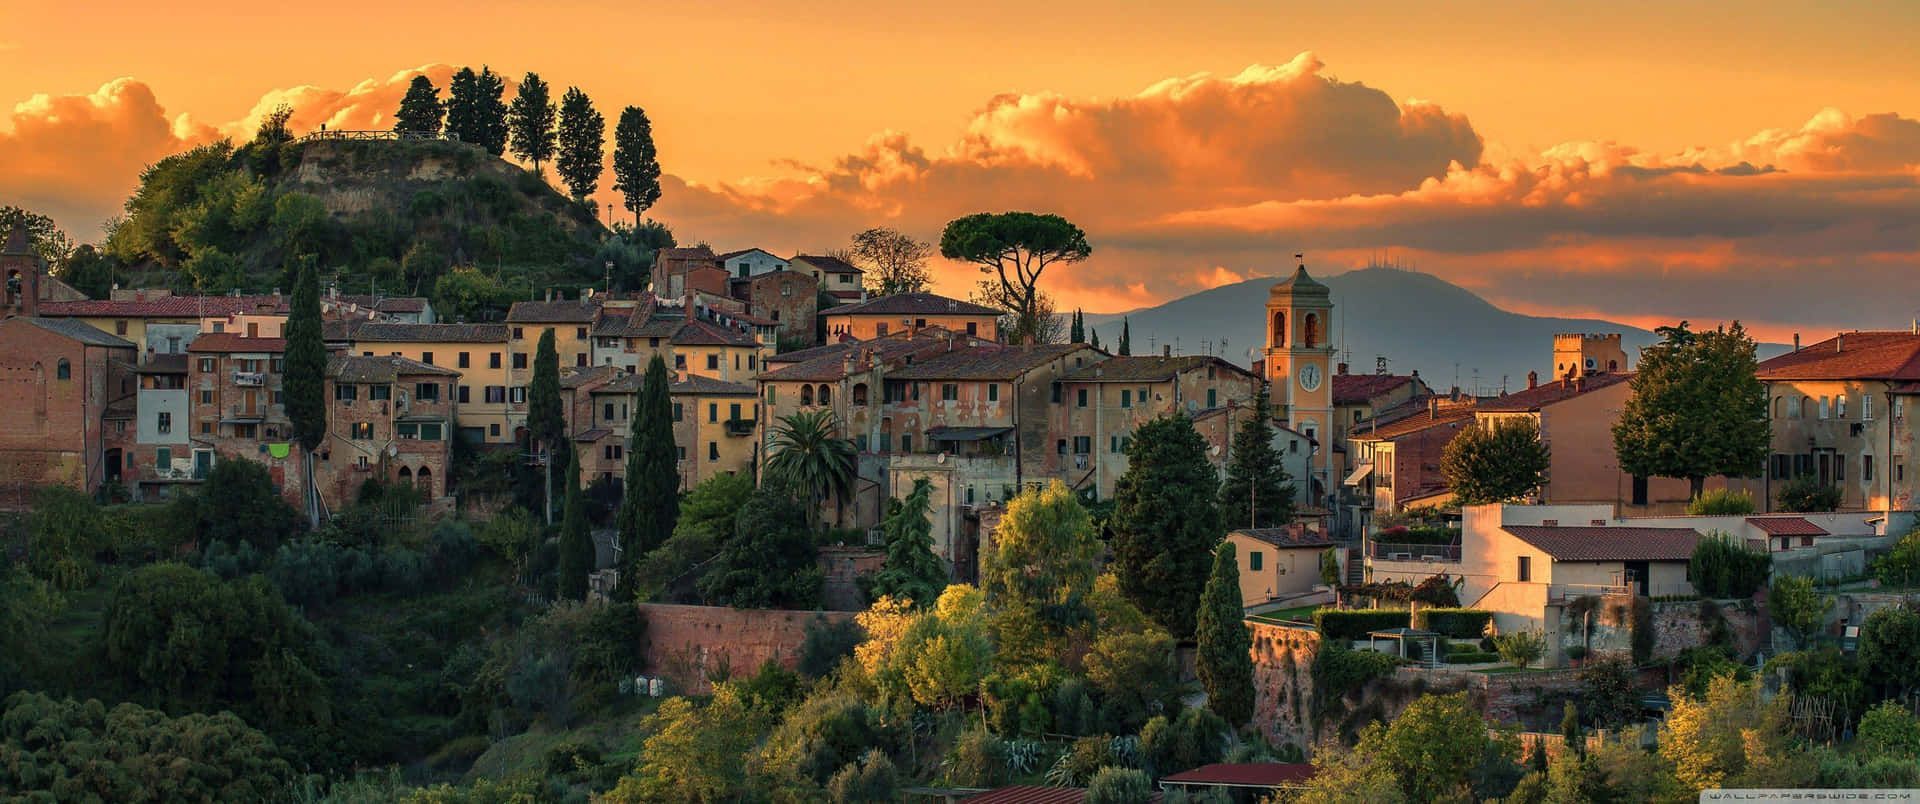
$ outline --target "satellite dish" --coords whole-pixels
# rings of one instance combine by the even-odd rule
[[[945,452],[937,453],[935,460],[937,464],[942,464],[946,463],[948,456]]]
[[[389,444],[387,450],[389,457],[397,457],[397,445],[393,444]]]

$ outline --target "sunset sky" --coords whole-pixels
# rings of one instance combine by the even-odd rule
[[[1299,250],[1323,273],[1357,266],[1383,251],[1521,312],[1598,314],[1638,324],[1744,318],[1764,336],[1905,325],[1920,312],[1920,3],[1830,4],[1769,2],[1556,4],[1480,3],[975,2],[910,9],[884,2],[606,4],[331,0],[322,4],[7,1],[0,19],[0,201],[52,214],[80,239],[95,239],[148,162],[222,135],[247,136],[257,115],[283,100],[296,106],[295,127],[385,128],[409,77],[423,70],[442,86],[456,65],[485,63],[512,79],[532,69],[557,87],[580,85],[611,119],[628,103],[649,111],[668,179],[656,213],[685,241],[788,252],[835,248],[858,229],[887,224],[933,240],[945,219],[980,210],[1058,211],[1087,228],[1096,256],[1047,280],[1064,305],[1105,312],[1143,306],[1237,279],[1283,272]],[[963,294],[977,273],[940,265],[940,289]]]

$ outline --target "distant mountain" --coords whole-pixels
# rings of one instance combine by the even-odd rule
[[[1603,320],[1530,316],[1502,310],[1467,290],[1427,274],[1388,268],[1371,268],[1316,278],[1330,287],[1335,308],[1333,338],[1353,373],[1373,373],[1377,357],[1385,357],[1390,372],[1400,374],[1416,370],[1438,391],[1457,384],[1465,391],[1488,393],[1524,388],[1529,370],[1551,376],[1552,335],[1566,332],[1619,333],[1630,357],[1658,339],[1651,331]],[[1109,350],[1117,346],[1123,316],[1130,322],[1133,353],[1146,354],[1172,343],[1180,354],[1212,352],[1243,366],[1251,362],[1247,350],[1264,346],[1264,311],[1269,289],[1282,278],[1261,278],[1219,287],[1151,307],[1122,314],[1087,314],[1086,321]],[[1761,344],[1761,359],[1783,352],[1786,346]]]

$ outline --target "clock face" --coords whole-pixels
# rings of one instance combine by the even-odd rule
[[[1299,383],[1303,389],[1310,391],[1317,389],[1321,381],[1321,372],[1316,365],[1309,364],[1301,368],[1298,374]]]

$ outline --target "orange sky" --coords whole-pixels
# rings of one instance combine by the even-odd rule
[[[533,68],[555,86],[580,85],[608,112],[630,103],[648,108],[670,180],[658,213],[686,240],[789,251],[831,247],[865,225],[895,225],[931,239],[953,214],[1009,207],[1058,210],[1088,228],[1097,256],[1052,281],[1066,304],[1117,310],[1280,269],[1294,250],[1331,272],[1385,248],[1516,309],[1598,311],[1636,319],[1741,317],[1778,326],[1904,326],[1920,299],[1920,60],[1912,56],[1920,4],[1888,3],[1836,13],[1812,3],[1617,3],[1546,10],[1514,3],[973,3],[916,10],[878,2],[640,4],[380,3],[340,0],[287,13],[256,3],[60,3],[13,0],[0,9],[0,99],[14,106],[0,122],[0,200],[50,212],[83,237],[116,208],[143,163],[220,132],[245,131],[255,109],[284,98],[302,109],[308,123],[379,123],[410,69],[484,62],[512,77]],[[940,274],[942,288],[960,291],[971,277],[951,265]],[[1817,281],[1834,297],[1811,305],[1796,290]]]

